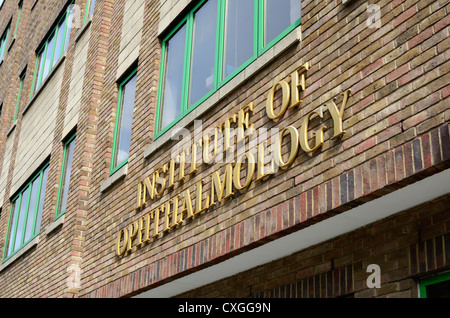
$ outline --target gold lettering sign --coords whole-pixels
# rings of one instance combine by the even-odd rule
[[[341,137],[346,133],[343,129],[343,118],[350,91],[342,92],[343,100],[339,109],[334,98],[322,107],[306,115],[299,128],[292,126],[284,127],[272,140],[272,144],[265,140],[243,153],[239,154],[237,160],[224,164],[221,170],[213,172],[208,178],[196,181],[194,191],[187,189],[170,199],[118,232],[116,247],[116,255],[122,257],[163,236],[229,199],[233,197],[238,191],[242,192],[249,188],[253,182],[261,182],[277,172],[278,168],[286,170],[293,164],[301,151],[310,155],[323,147],[327,126],[323,125],[310,132],[311,121],[316,117],[323,121],[324,109],[329,111],[333,124],[333,140]],[[235,146],[252,138],[255,132],[251,119],[254,109],[253,103],[249,103],[239,111],[228,118],[200,140],[192,144],[189,149],[181,151],[178,156],[154,171],[152,175],[143,179],[137,186],[137,194],[136,207],[138,211],[148,206],[150,201],[156,201],[169,191],[172,191],[185,180],[187,176],[195,174],[203,164],[212,165],[220,154],[219,150],[222,146],[224,154],[234,149]],[[271,120],[279,120],[287,111],[303,104],[300,93],[306,89],[306,74],[310,67],[308,62],[290,75],[290,82],[280,81],[274,84],[267,97],[266,104],[266,113]],[[282,92],[281,105],[275,109],[274,103],[275,95],[278,90]],[[314,134],[314,140],[307,139],[309,134]],[[204,191],[204,186],[209,183],[209,191]],[[235,143],[230,142],[235,136]],[[197,152],[202,148],[199,157]],[[235,134],[230,132],[235,128]],[[198,156],[202,161],[197,161]]]

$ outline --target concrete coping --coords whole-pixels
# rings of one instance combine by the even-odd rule
[[[240,85],[254,75],[278,56],[293,45],[299,43],[301,40],[301,25],[296,28],[253,62],[207,99],[194,110],[182,119],[173,127],[147,147],[144,152],[144,159],[147,159],[160,148],[165,144],[171,140],[171,136],[182,127],[186,127],[202,116],[219,102],[227,96]]]
[[[60,217],[46,228],[46,234],[48,235],[50,234],[64,224],[65,219],[65,215],[64,215]]]
[[[13,38],[10,43],[8,49],[8,53],[10,51],[16,41],[16,37],[13,37]]]
[[[12,257],[0,266],[0,272],[4,271],[4,270],[22,256],[37,245],[39,242],[39,236],[38,236],[35,238],[22,248]]]
[[[91,24],[92,20],[92,16],[90,14],[86,22],[80,29],[77,33],[75,37],[75,43],[77,43]]]
[[[125,178],[128,173],[128,164],[127,164],[117,171],[101,184],[100,188],[100,192],[103,193],[109,190],[116,183],[124,178]]]
[[[32,11],[35,7],[35,6],[38,2],[38,0],[35,0],[32,4],[30,11],[31,10]]]
[[[17,121],[14,121],[14,122],[10,128],[8,130],[6,134],[7,137],[9,137],[15,129],[16,127],[16,125]]]

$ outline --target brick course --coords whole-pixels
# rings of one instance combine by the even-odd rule
[[[265,181],[252,184],[246,193],[241,193],[158,240],[123,258],[117,257],[114,251],[118,231],[152,210],[153,206],[135,211],[136,184],[169,160],[175,141],[169,141],[144,160],[145,149],[153,143],[160,67],[161,42],[158,38],[161,4],[157,1],[146,0],[139,58],[135,63],[138,69],[135,107],[128,173],[104,192],[100,191],[102,184],[109,176],[118,94],[118,69],[125,1],[97,0],[95,13],[89,25],[90,36],[77,129],[77,138],[68,207],[63,226],[46,236],[45,228],[53,223],[63,154],[63,134],[76,44],[76,31],[72,33],[66,59],[50,159],[50,170],[39,244],[0,273],[1,297],[129,297],[229,258],[350,209],[449,168],[450,163],[449,108],[449,5],[443,0],[352,1],[345,5],[338,1],[302,1],[302,39],[214,104],[201,118],[204,127],[212,127],[251,102],[255,104],[251,120],[257,128],[281,128],[291,125],[298,128],[305,116],[336,96],[341,104],[340,94],[350,88],[351,93],[343,119],[345,134],[341,140],[331,140],[332,129],[325,131],[325,143],[312,157],[301,152],[288,170],[278,172]],[[444,260],[448,247],[447,197],[381,221],[289,257],[183,295],[185,296],[328,297],[354,296],[359,297],[416,297],[414,278],[450,265]],[[12,134],[5,136],[12,123],[20,71],[28,64],[24,91],[27,98],[31,88],[36,48],[50,27],[42,16],[55,17],[67,1],[41,1],[31,10],[31,2],[25,1],[21,17],[24,25],[0,68],[0,100],[3,104],[0,129],[0,171],[8,169],[5,197],[1,199],[0,253],[3,253],[9,216],[11,183],[16,162],[21,157],[17,150],[21,129],[21,115]],[[288,110],[277,122],[267,118],[265,100],[270,89],[306,62],[311,62],[303,95],[304,104],[300,108]],[[159,204],[188,189],[224,167],[203,165],[197,174],[161,197]],[[383,289],[365,290],[366,265],[383,259]],[[367,4],[377,3],[381,9],[381,29],[371,29],[366,26]],[[0,16],[0,33],[12,15],[15,20],[16,1],[5,0]],[[68,269],[72,264],[81,267],[81,288],[67,288]],[[15,138],[9,167],[2,167],[7,138]],[[322,122],[313,120],[311,129],[325,125],[332,127],[332,117],[326,112]],[[86,1],[76,0],[83,10]],[[20,110],[26,105],[25,98],[21,103]],[[210,184],[205,184],[205,192],[210,190]],[[193,132],[194,124],[185,127]],[[419,231],[415,226],[424,222]],[[287,152],[287,142],[282,149]]]

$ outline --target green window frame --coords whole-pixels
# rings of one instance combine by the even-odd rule
[[[10,30],[10,22],[0,38],[0,61],[2,61],[4,57],[6,49],[7,41]]]
[[[420,298],[429,298],[429,293],[428,295],[427,288],[430,286],[435,285],[449,281],[450,281],[450,272],[448,272],[443,274],[420,281],[419,287],[420,291]]]
[[[301,0],[282,0],[285,6],[279,5],[282,1],[276,2],[272,0],[255,0],[247,6],[253,8],[253,24],[252,46],[253,54],[233,70],[224,74],[225,64],[227,19],[232,13],[227,14],[229,0],[202,0],[190,11],[162,41],[160,71],[155,128],[155,140],[161,136],[174,126],[183,118],[217,91],[287,35],[301,24]],[[196,20],[195,16],[207,2],[217,1],[216,33],[215,38],[214,85],[211,89],[195,102],[189,101],[193,59],[195,55],[193,53],[195,26]],[[168,49],[170,41],[180,32],[185,32],[185,38],[183,68],[178,70],[182,87],[179,93],[181,102],[174,108],[179,107],[178,116],[168,124],[163,122],[165,91],[166,85],[165,81],[168,70],[167,60],[169,56]],[[291,19],[294,15],[295,20],[287,27],[268,40],[265,39],[269,32],[269,22],[275,21],[272,12],[274,8],[280,7],[284,9],[293,7],[298,2],[298,12],[289,11]],[[236,15],[241,12],[236,9]],[[182,60],[181,55],[178,61]],[[234,31],[238,31],[237,26]]]
[[[33,79],[33,83],[30,95],[30,100],[54,68],[56,63],[67,49],[70,37],[71,23],[74,11],[70,9],[70,5],[68,8],[52,29],[45,42],[38,50]]]
[[[17,97],[15,111],[13,119],[13,123],[16,121],[18,114],[20,103],[21,95],[23,88],[24,83],[26,75],[26,70],[24,70],[22,74],[20,76],[20,81],[18,95]]]
[[[87,0],[86,2],[86,6],[84,20],[84,24],[85,24],[90,16],[93,16],[94,13],[96,0]]]
[[[10,216],[9,214],[8,226],[3,255],[3,263],[9,259],[40,234],[43,206],[48,176],[49,165],[47,162],[34,176],[11,201]]]
[[[129,147],[131,143],[132,123],[134,110],[137,74],[137,68],[133,68],[131,72],[127,74],[125,78],[120,82],[119,87],[118,100],[116,114],[111,164],[110,175],[112,175],[128,163]]]
[[[14,37],[16,37],[20,20],[21,10],[22,12],[23,1],[20,1],[18,7],[18,11],[17,18],[14,31]]]
[[[59,219],[63,215],[66,213],[67,203],[68,197],[71,178],[71,174],[73,165],[73,158],[76,141],[76,136],[74,133],[64,144],[64,149],[62,166],[59,185],[59,190],[58,192],[55,216],[55,220]]]

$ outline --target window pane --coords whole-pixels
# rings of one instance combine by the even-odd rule
[[[58,27],[57,33],[57,37],[55,49],[55,52],[53,60],[53,66],[54,66],[61,56],[62,51],[63,47],[64,37],[65,27],[66,23],[64,18],[60,23]]]
[[[120,125],[118,129],[118,135],[116,140],[118,141],[116,152],[116,165],[121,163],[128,158],[129,154],[130,144],[131,140],[132,124],[133,115],[135,98],[136,82],[137,75],[135,75],[122,87],[121,110],[120,121]]]
[[[450,280],[446,281],[427,286],[426,289],[427,294],[427,298],[450,298]]]
[[[67,146],[64,171],[63,189],[61,203],[59,211],[60,213],[64,213],[66,211],[67,205],[67,201],[69,190],[70,179],[72,167],[74,149],[75,147],[75,139],[73,139]]]
[[[51,62],[55,42],[54,33],[49,43],[48,44],[45,60],[45,64],[44,71],[42,77],[43,81],[46,78],[49,73],[51,69]]]
[[[24,223],[27,210],[28,197],[30,192],[30,188],[26,188],[28,189],[24,191],[22,195],[22,202],[20,208],[19,217],[16,234],[14,248],[14,250],[18,250],[21,245],[22,241],[22,236],[24,232]]]
[[[37,217],[36,222],[36,230],[35,228],[34,234],[38,234],[40,231],[43,208],[46,187],[48,172],[48,166],[44,171],[43,173],[41,189],[39,199],[39,204]]]
[[[44,65],[43,60],[43,56],[45,52],[45,50],[43,50],[40,54],[38,58],[37,76],[35,86],[35,90],[36,92],[40,85],[40,82],[42,75]]]
[[[254,0],[226,0],[226,7],[224,49],[223,79],[232,73],[254,55]]]
[[[161,128],[165,127],[178,118],[181,112],[181,102],[183,78],[184,61],[184,57],[186,37],[186,25],[184,25],[170,40],[166,42],[166,52],[165,71],[163,85],[163,99],[161,102],[161,108],[162,112],[161,117]]]
[[[13,212],[14,210],[12,217],[12,224],[9,230],[9,238],[8,251],[7,256],[11,255],[12,251],[13,253],[14,239],[14,232],[16,228],[17,218],[20,201],[20,196],[13,204]]]
[[[203,96],[214,88],[215,47],[216,39],[217,17],[217,0],[213,0],[207,2],[194,16],[193,44],[192,49],[191,75],[190,84],[190,97],[189,106],[191,106],[203,97]]]
[[[0,40],[0,60],[2,60],[4,56],[6,48],[6,44],[9,31],[9,27],[8,27]]]
[[[96,2],[95,0],[91,0],[90,9],[90,15],[92,16],[94,14],[95,2]]]
[[[264,45],[268,44],[284,31],[290,26],[296,22],[301,16],[301,0],[265,0],[264,31]]]
[[[33,181],[31,189],[31,195],[30,200],[26,225],[25,235],[24,242],[28,242],[31,238],[33,233],[33,226],[36,209],[40,180],[39,176],[38,178],[37,178]]]

